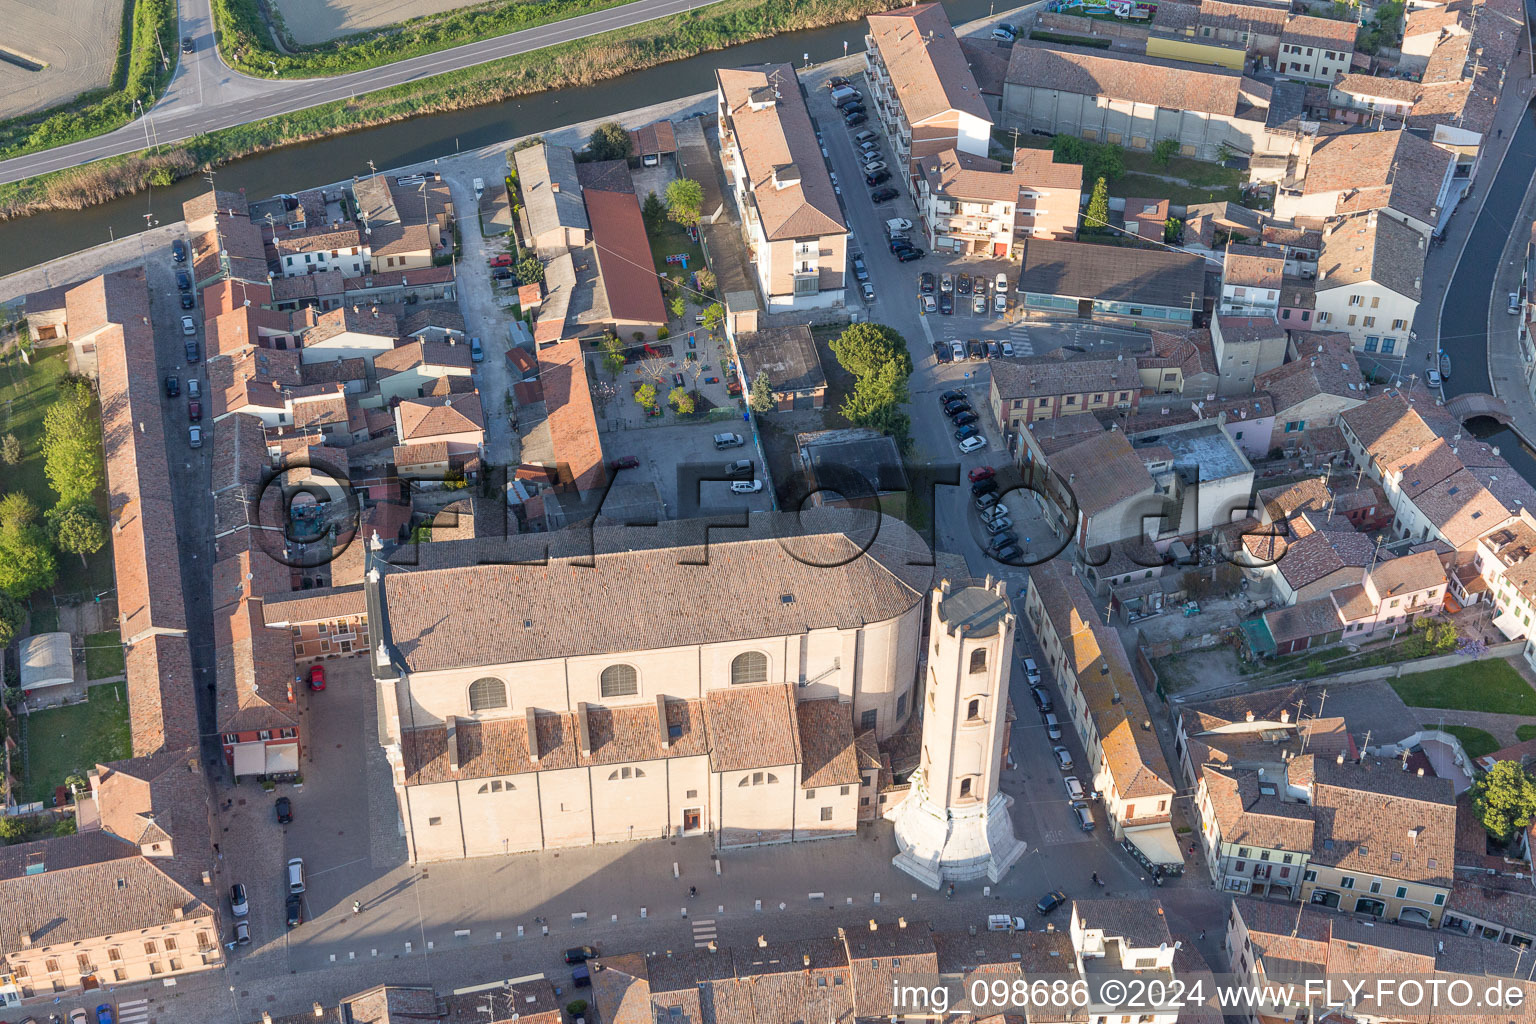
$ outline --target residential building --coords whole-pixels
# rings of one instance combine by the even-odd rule
[[[371,367],[374,356],[393,350],[400,335],[398,322],[394,314],[380,311],[377,306],[369,307],[353,306],[334,309],[317,316],[313,325],[303,332],[301,354],[303,362],[310,363],[340,358],[358,357],[367,361]]]
[[[1254,469],[1218,417],[1175,426],[1164,426],[1127,436],[1153,482],[1155,493],[1161,496],[1153,515],[1144,518],[1141,533],[1161,551],[1180,540],[1192,546],[1205,542],[1214,528],[1230,523],[1236,513],[1247,511],[1254,478]]]
[[[1210,331],[1203,329],[1169,330],[1155,329],[1150,332],[1152,353],[1137,355],[1137,363],[1144,391],[1164,395],[1170,394],[1211,395],[1218,391],[1220,380]]]
[[[1115,839],[1128,839],[1154,864],[1182,870],[1182,850],[1171,824],[1171,804],[1176,790],[1125,652],[1114,630],[1102,624],[1083,584],[1066,561],[1058,559],[1031,568],[1025,611],[1043,653],[1045,669],[1053,673],[1066,703],[1066,715],[1081,739],[1089,763],[1083,768],[1085,786],[1099,793]]]
[[[1015,150],[1012,169],[1005,171],[999,162],[952,149],[918,159],[915,183],[919,214],[932,249],[1010,258],[1025,238],[1074,239],[1081,200],[1081,165],[1054,163],[1050,151],[1026,149]]]
[[[1275,200],[1275,217],[1286,222],[1304,218],[1314,221],[1377,210],[1427,236],[1440,233],[1456,206],[1462,185],[1455,180],[1455,160],[1451,154],[1407,129],[1377,131],[1364,128],[1331,134],[1305,137],[1291,163],[1294,172],[1282,180]]]
[[[611,192],[584,188],[583,195],[592,225],[593,246],[612,328],[620,337],[628,339],[638,334],[653,340],[658,330],[667,325],[669,318],[653,265],[649,240],[637,198],[632,192]]]
[[[443,444],[451,456],[477,456],[484,445],[484,420],[480,397],[477,391],[467,393],[437,397],[404,399],[394,406],[395,434],[399,446],[432,445]]]
[[[1208,419],[1221,424],[1236,445],[1250,461],[1269,457],[1274,426],[1273,404],[1269,394],[1261,392],[1224,398],[1210,398],[1213,388],[1199,387],[1190,391],[1203,397],[1193,403],[1188,397],[1168,395],[1155,398],[1144,396],[1131,416],[1104,413],[1096,414],[1103,420],[1110,420],[1131,434],[1140,434],[1168,426]]]
[[[741,363],[744,389],[749,391],[758,374],[766,374],[776,407],[781,411],[822,408],[827,385],[815,342],[807,324],[737,333],[732,340]]]
[[[371,266],[360,227],[349,224],[345,226],[327,225],[281,234],[274,237],[272,242],[282,276],[293,276],[335,270],[349,277],[362,276]]]
[[[1283,250],[1265,246],[1229,242],[1223,253],[1221,314],[1230,316],[1274,318],[1278,309],[1285,262]]]
[[[1201,256],[1159,249],[1117,248],[1111,253],[1101,246],[1080,242],[1030,238],[1022,241],[1022,265],[1019,279],[1020,303],[1026,314],[1120,320],[1154,327],[1167,323],[1191,326],[1203,308],[1205,271]]]
[[[869,15],[864,57],[873,108],[885,128],[902,172],[921,159],[949,150],[984,158],[988,156],[993,119],[942,4],[925,3]]]
[[[360,400],[362,405],[388,407],[395,399],[420,398],[437,381],[451,377],[471,379],[473,368],[469,344],[451,338],[443,341],[415,340],[376,355],[373,362],[378,388],[378,395]]]
[[[221,899],[212,881],[212,840],[204,807],[209,796],[195,748],[97,765],[87,773],[91,791],[78,802],[79,833],[7,846],[0,857],[0,978],[0,1004],[154,980],[174,985],[175,979],[225,965],[216,911]]]
[[[542,143],[515,151],[513,155],[518,174],[518,184],[529,225],[531,243],[541,258],[547,259],[586,244],[591,228],[578,180],[573,151],[568,147]]]
[[[1185,246],[1214,252],[1223,250],[1228,242],[1259,238],[1264,214],[1223,200],[1215,203],[1187,205],[1184,219],[1183,242]]]
[[[1065,360],[1054,355],[1012,360],[1000,360],[993,363],[988,400],[996,420],[1010,437],[1010,446],[1027,423],[1101,409],[1134,410],[1139,399],[1141,384],[1135,358]]]
[[[1218,395],[1228,397],[1263,389],[1258,381],[1263,375],[1280,367],[1284,360],[1287,346],[1287,333],[1271,313],[1250,316],[1218,315],[1212,319],[1210,332],[1213,354],[1220,376],[1214,392]]]
[[[741,210],[749,257],[768,311],[841,305],[844,297],[848,230],[818,144],[798,79],[790,64],[766,64],[751,68],[721,69],[716,71],[721,158]]]
[[[1299,358],[1259,374],[1252,384],[1255,389],[1269,392],[1274,405],[1276,422],[1282,424],[1282,434],[1293,434],[1323,426],[1336,426],[1340,414],[1364,404],[1368,397],[1368,388],[1347,335],[1317,332],[1307,336],[1304,343],[1298,344]]]
[[[551,467],[556,469],[560,485],[582,492],[601,489],[607,480],[586,363],[580,340],[571,338],[541,348],[539,352],[541,392],[546,409],[545,429]]]
[[[1324,83],[1332,83],[1337,77],[1350,71],[1353,58],[1357,26],[1354,22],[1292,14],[1287,20],[1279,41],[1278,69],[1279,74]]]
[[[234,776],[292,777],[300,772],[301,737],[295,690],[296,680],[292,642],[284,632],[266,627],[261,605],[265,595],[291,592],[288,568],[263,550],[245,550],[214,562],[211,598],[215,646],[216,727],[220,733],[225,760]]]
[[[1132,235],[1158,243],[1163,242],[1170,213],[1170,200],[1164,199],[1127,197],[1124,201],[1124,223],[1125,231]]]
[[[1218,63],[1241,70],[1249,54],[1267,68],[1274,68],[1281,37],[1288,19],[1288,11],[1282,7],[1269,7],[1250,3],[1201,0],[1198,4],[1184,3],[1160,4],[1154,14],[1147,46],[1147,55],[1206,63]],[[1230,59],[1229,54],[1236,54],[1235,63]]]
[[[639,549],[621,530],[497,539],[494,562],[482,540],[422,544],[408,569],[374,558],[367,589],[374,674],[399,700],[388,702],[383,736],[413,862],[675,835],[711,834],[721,848],[845,835],[857,821],[860,784],[854,729],[888,739],[909,719],[930,570],[905,564],[910,531],[889,518],[862,558],[837,557],[863,547],[835,526],[851,513],[823,508],[799,519],[797,550],[819,552],[812,560],[793,557],[779,541],[774,517],[753,517],[753,539],[711,540],[706,581],[691,566],[688,577],[752,615],[702,618],[679,607],[675,622],[656,621],[655,589],[693,540],[687,523],[663,522]],[[515,592],[526,628],[511,632],[489,623],[503,611],[499,595]],[[641,633],[593,626],[594,609],[633,624],[641,607],[650,625]],[[594,547],[609,571],[589,572]],[[572,630],[574,607],[584,608],[582,630]],[[631,580],[633,593],[614,591],[614,580]]]
[[[1110,428],[1049,456],[1044,462],[1034,464],[1049,469],[1055,478],[1042,483],[1050,499],[1042,503],[1059,535],[1071,537],[1081,556],[1115,542],[1141,537],[1147,516],[1156,517],[1163,509],[1162,493],[1146,466],[1122,431]],[[1057,488],[1066,489],[1058,496]]]
[[[1390,355],[1403,350],[1422,294],[1425,236],[1381,211],[1374,210],[1332,221],[1325,230],[1315,290],[1315,327],[1347,334],[1356,349]]]
[[[1354,73],[1342,75],[1329,86],[1329,102],[1332,115],[1339,121],[1352,124],[1399,125],[1406,119],[1420,93],[1420,85],[1410,79]]]

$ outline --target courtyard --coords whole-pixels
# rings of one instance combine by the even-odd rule
[[[90,687],[88,702],[31,713],[27,716],[23,733],[21,802],[42,802],[51,806],[56,787],[64,785],[68,776],[77,775],[82,779],[95,764],[128,758],[132,755],[125,684],[119,683]]]

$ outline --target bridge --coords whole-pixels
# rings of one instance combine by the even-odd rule
[[[1512,419],[1503,400],[1487,393],[1463,393],[1446,400],[1445,409],[1462,422],[1481,417],[1491,418],[1504,425],[1511,425]]]

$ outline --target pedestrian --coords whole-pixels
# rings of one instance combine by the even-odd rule
[[[1199,940],[1203,941],[1206,935],[1206,930],[1202,929],[1199,934]]]
[[[361,906],[360,901],[354,901],[352,907],[352,911],[355,915],[360,913]]]
[[[1497,130],[1497,138],[1502,138],[1502,128],[1498,129]]]

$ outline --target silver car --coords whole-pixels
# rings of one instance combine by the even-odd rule
[[[1081,829],[1086,832],[1093,831],[1095,824],[1091,811],[1086,804],[1079,802],[1075,802],[1071,805]]]
[[[1069,770],[1073,768],[1074,764],[1069,750],[1063,746],[1057,746],[1053,747],[1053,752],[1056,758],[1059,768],[1063,770]]]

